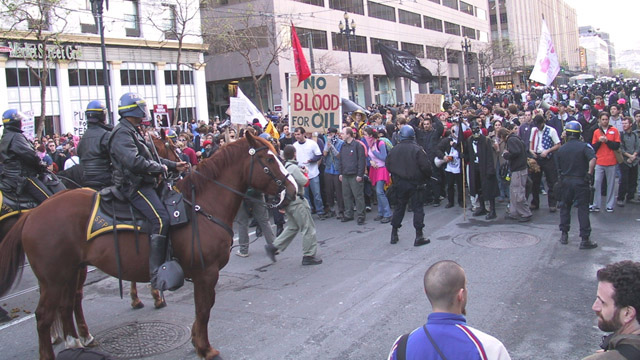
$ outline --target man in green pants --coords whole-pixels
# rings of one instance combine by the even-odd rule
[[[306,168],[299,166],[296,160],[296,151],[295,147],[291,145],[287,145],[284,150],[283,154],[285,161],[285,167],[295,180],[298,186],[298,192],[295,200],[289,203],[285,210],[288,219],[285,229],[276,239],[273,244],[269,244],[265,245],[265,249],[270,259],[274,262],[276,261],[276,255],[285,250],[298,233],[303,234],[303,254],[302,265],[317,265],[322,263],[322,260],[316,256],[317,248],[317,242],[315,224],[312,218],[309,204],[304,197],[304,188],[309,179],[302,173],[307,171]]]

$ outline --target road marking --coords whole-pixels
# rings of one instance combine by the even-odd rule
[[[34,286],[23,290],[12,293],[4,297],[0,298],[0,302],[6,301],[6,300],[20,296],[26,294],[30,292],[35,291],[40,287],[38,286]],[[89,273],[94,271],[98,269],[97,268],[92,266],[89,266],[87,272]]]
[[[4,325],[0,326],[0,331],[23,322],[31,319],[35,317],[35,314],[31,314],[27,316],[14,321]]]

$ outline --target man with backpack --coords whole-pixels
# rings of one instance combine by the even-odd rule
[[[494,337],[471,327],[467,326],[465,317],[468,292],[465,270],[454,261],[444,260],[432,265],[426,272],[424,276],[424,286],[425,292],[432,306],[433,311],[429,316],[426,324],[410,333],[400,336],[394,344],[388,358],[390,360],[419,359],[431,359],[440,358],[444,360],[465,359],[510,360],[510,356],[502,343]]]

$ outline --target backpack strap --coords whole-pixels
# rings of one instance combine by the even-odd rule
[[[406,352],[408,339],[410,335],[409,333],[408,333],[401,336],[398,341],[396,351],[396,360],[406,360]]]
[[[618,351],[625,359],[630,360],[636,359],[640,359],[640,349],[637,348],[630,344],[621,344],[616,346],[614,350]]]
[[[447,359],[442,352],[438,346],[433,339],[431,335],[428,331],[425,324],[424,326],[423,324],[423,329],[429,340],[436,351],[443,360],[447,360]]]

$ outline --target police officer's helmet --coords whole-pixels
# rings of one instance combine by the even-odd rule
[[[567,134],[567,135],[571,135],[578,136],[582,133],[582,128],[581,124],[577,121],[570,121],[565,124],[565,130]]]
[[[405,125],[400,129],[399,133],[400,141],[407,140],[414,140],[415,138],[415,132],[412,126],[410,125]]]
[[[27,119],[26,115],[16,109],[9,109],[4,112],[2,118],[2,125],[9,127],[13,127],[19,129],[21,128],[23,121]]]
[[[169,130],[167,133],[167,137],[171,139],[173,141],[175,141],[177,137],[177,133],[173,130]]]
[[[146,101],[138,94],[129,92],[121,96],[118,107],[118,112],[121,117],[132,117],[145,119],[149,118]]]
[[[104,103],[100,100],[92,100],[87,106],[85,113],[87,121],[93,123],[100,122],[104,123],[106,117],[107,109]]]
[[[259,135],[259,137],[260,137],[268,141],[271,141],[272,139],[271,135],[265,132],[264,132]]]

